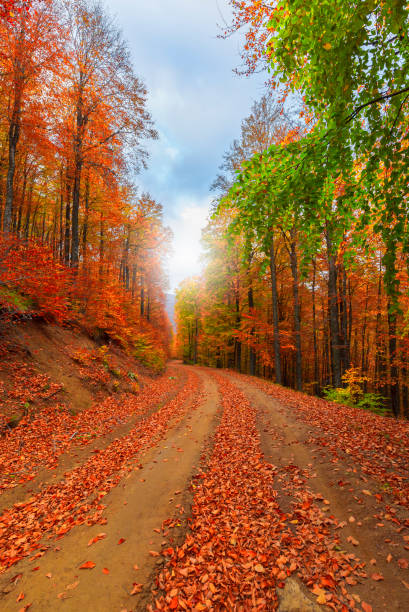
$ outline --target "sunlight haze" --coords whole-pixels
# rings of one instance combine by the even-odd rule
[[[238,36],[225,40],[218,38],[224,18],[227,22],[230,12],[225,0],[158,0],[148,3],[132,0],[106,0],[106,4],[116,17],[129,43],[136,72],[141,76],[148,89],[148,106],[159,132],[159,140],[149,144],[150,157],[148,170],[141,173],[136,179],[141,191],[147,191],[164,206],[165,220],[174,233],[173,253],[169,263],[171,291],[175,290],[182,279],[200,272],[200,230],[206,225],[207,211],[213,196],[210,186],[216,175],[224,152],[240,132],[241,121],[249,112],[252,102],[261,97],[264,89],[265,74],[242,79],[232,72],[240,63]]]

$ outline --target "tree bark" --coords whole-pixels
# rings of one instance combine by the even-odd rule
[[[296,386],[297,390],[301,391],[303,386],[302,375],[302,359],[301,336],[301,317],[299,295],[298,263],[297,257],[295,237],[294,232],[291,232],[290,255],[291,268],[293,281],[293,291],[294,313],[294,326],[296,350]]]
[[[282,384],[281,362],[280,343],[279,329],[278,312],[278,299],[277,288],[276,263],[274,245],[274,235],[272,230],[271,236],[270,249],[270,264],[271,280],[272,302],[273,324],[274,347],[275,379],[277,384]]]
[[[335,257],[333,253],[333,247],[329,228],[327,227],[325,235],[327,247],[328,267],[328,301],[329,315],[330,339],[332,362],[332,382],[334,387],[338,388],[342,387],[341,359],[340,357],[339,338],[338,311],[337,278],[337,274]]]

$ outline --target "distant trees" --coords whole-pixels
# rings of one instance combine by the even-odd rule
[[[381,171],[368,182],[365,166],[350,154],[334,153],[325,133],[315,127],[308,134],[279,120],[276,141],[260,151],[238,160],[235,175],[224,182],[227,188],[219,197],[213,216],[202,238],[207,252],[207,265],[202,276],[194,281],[199,334],[198,361],[207,365],[233,367],[238,370],[274,378],[276,382],[315,393],[322,393],[327,386],[342,387],[352,371],[364,382],[365,391],[381,394],[395,415],[408,415],[408,376],[409,346],[406,336],[409,279],[407,274],[405,241],[396,244],[388,232],[398,222],[390,217],[387,206],[378,209],[373,193],[385,193],[387,199],[399,185],[399,178],[393,186],[389,184],[389,172]],[[184,328],[184,292],[177,295],[177,308],[180,313],[179,330]],[[406,217],[398,216],[402,232],[407,224]],[[236,345],[240,342],[240,361],[237,360]],[[392,278],[398,278],[400,282],[391,288]],[[238,316],[233,315],[238,304]]]

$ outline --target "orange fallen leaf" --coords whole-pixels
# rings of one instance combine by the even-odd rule
[[[358,546],[359,545],[359,541],[358,541],[354,538],[351,536],[350,535],[347,539],[347,541],[354,545],[354,546]]]
[[[105,533],[101,533],[99,534],[93,538],[88,542],[88,546],[90,546],[93,544],[106,537],[106,535]]]
[[[104,568],[103,567],[102,572],[107,575],[110,573],[109,570],[110,569]]]
[[[132,591],[131,590],[130,595],[134,595],[139,593],[141,592],[143,588],[143,584],[134,583]]]
[[[22,591],[18,596],[16,600],[18,602],[23,600],[25,596],[25,595]]]
[[[362,601],[361,604],[361,606],[364,612],[372,612],[372,607],[371,605],[366,603],[367,602]]]
[[[378,573],[375,573],[371,575],[371,578],[375,581],[379,581],[384,580],[384,576]]]
[[[255,571],[259,573],[263,573],[265,572],[265,568],[260,564],[256,564],[254,568]]]
[[[160,556],[158,552],[152,550],[148,552],[150,553],[149,554],[154,557],[156,557]]]
[[[92,569],[97,565],[94,562],[90,561],[84,563],[78,568],[81,569]]]
[[[125,540],[124,538],[120,538],[118,542],[118,545],[122,544],[126,541]]]
[[[72,590],[76,588],[79,584],[79,581],[77,581],[73,583],[66,586],[67,591],[68,590]]]
[[[47,578],[51,579],[52,578],[52,574],[51,573],[47,573],[46,576]]]
[[[176,610],[178,607],[178,599],[176,595],[175,597],[173,597],[169,604],[169,608],[172,610]]]

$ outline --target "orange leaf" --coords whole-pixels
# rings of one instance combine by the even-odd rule
[[[143,585],[143,584],[134,583],[133,588],[130,594],[130,595],[134,595],[139,593],[142,591]]]
[[[118,546],[119,545],[125,542],[125,539],[124,538],[120,538],[118,542]]]
[[[92,569],[97,565],[94,562],[90,561],[84,563],[78,568],[81,569]]]
[[[109,569],[105,568],[104,569],[103,567],[102,572],[107,575],[109,574]]]
[[[384,576],[378,573],[375,573],[371,575],[371,578],[375,581],[379,581],[384,580]]]

